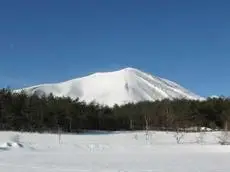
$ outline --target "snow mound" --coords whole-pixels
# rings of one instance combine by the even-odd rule
[[[28,146],[20,141],[20,137],[17,133],[16,135],[11,136],[9,140],[10,141],[5,142],[1,144],[0,145],[0,150],[9,150],[23,148],[28,148],[33,149],[32,147]]]
[[[13,142],[5,142],[7,143],[2,143],[4,144],[0,145],[0,150],[9,150],[15,148],[23,148],[23,145],[19,143]]]
[[[67,81],[59,83],[49,84],[44,84],[26,88],[14,91],[18,92],[24,90],[28,94],[48,95],[51,93],[55,96],[60,97],[64,96],[69,97],[73,99],[79,98],[81,101],[85,101],[87,103],[94,101],[100,104],[111,106],[116,104],[120,105],[128,103],[134,103],[142,101],[153,101],[167,99],[184,99],[199,100],[203,100],[203,98],[193,93],[179,85],[174,82],[158,77],[145,73],[137,69],[131,68],[126,68],[121,70],[112,72],[96,73],[88,76]]]

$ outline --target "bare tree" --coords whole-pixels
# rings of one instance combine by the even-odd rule
[[[61,143],[61,129],[62,128],[58,127],[58,139],[60,145]]]
[[[145,132],[146,140],[149,140],[149,120],[146,114],[145,117]]]
[[[204,142],[204,138],[206,134],[206,132],[201,130],[199,133],[199,136],[196,137],[196,143],[201,144],[205,143]]]
[[[136,140],[138,140],[138,135],[136,133],[134,136],[135,141]]]
[[[12,142],[19,143],[20,142],[20,138],[19,134],[17,134],[13,136],[12,135],[11,140]]]
[[[17,134],[11,137],[11,141],[15,143],[20,147],[23,147],[22,143],[20,141],[20,136],[21,135]],[[8,142],[8,144],[9,144],[9,143]],[[11,144],[10,143],[10,145],[11,145]]]
[[[130,130],[133,130],[134,126],[133,128],[133,120],[131,119],[130,118],[129,123]]]
[[[228,129],[228,123],[226,120],[225,124],[224,131],[222,131],[221,135],[218,137],[219,141],[220,144],[223,145],[229,145],[230,143],[229,139],[230,141],[230,137]]]
[[[177,144],[180,144],[185,135],[186,134],[178,129],[177,130],[174,135],[174,137],[176,140]]]

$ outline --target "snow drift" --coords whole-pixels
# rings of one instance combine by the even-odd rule
[[[44,84],[30,87],[22,89],[15,91],[20,91],[24,90],[27,94],[49,95],[51,92],[54,96],[63,97],[61,96],[69,97],[73,99],[79,98],[80,100],[88,103],[94,101],[100,104],[111,106],[115,104],[119,105],[132,102],[134,103],[142,101],[153,101],[165,99],[183,99],[202,100],[203,98],[195,94],[179,85],[174,82],[142,72],[142,71],[132,68],[126,68],[121,70],[112,72],[96,73],[88,76],[67,81],[59,83],[49,84]]]

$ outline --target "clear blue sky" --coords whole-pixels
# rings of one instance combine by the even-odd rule
[[[8,86],[16,88],[47,82],[58,82],[82,76],[99,71],[109,71],[127,67],[134,67],[177,82],[183,86],[203,96],[214,95],[230,95],[230,0],[194,0],[190,1],[180,0],[64,0],[6,0],[0,2],[0,55],[1,59],[0,76],[0,87]]]

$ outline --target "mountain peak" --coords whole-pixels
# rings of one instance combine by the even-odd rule
[[[125,67],[127,68],[123,68],[122,70],[127,71],[137,71],[138,69],[130,67]]]
[[[180,99],[184,98],[197,100],[203,98],[191,92],[179,85],[171,81],[161,78],[152,76],[137,69],[130,67],[128,67],[117,71],[110,72],[96,73],[82,78],[78,78],[64,82],[52,84],[44,84],[23,89],[26,93],[31,94],[47,95],[51,93],[55,96],[64,96],[69,97],[74,99],[77,98],[88,103],[94,101],[100,104],[111,106],[115,104],[119,105],[132,102],[148,101],[152,101],[166,99]]]
[[[140,69],[129,67],[125,67],[127,68],[124,68],[120,70],[117,71],[131,72],[143,72],[139,70]]]

